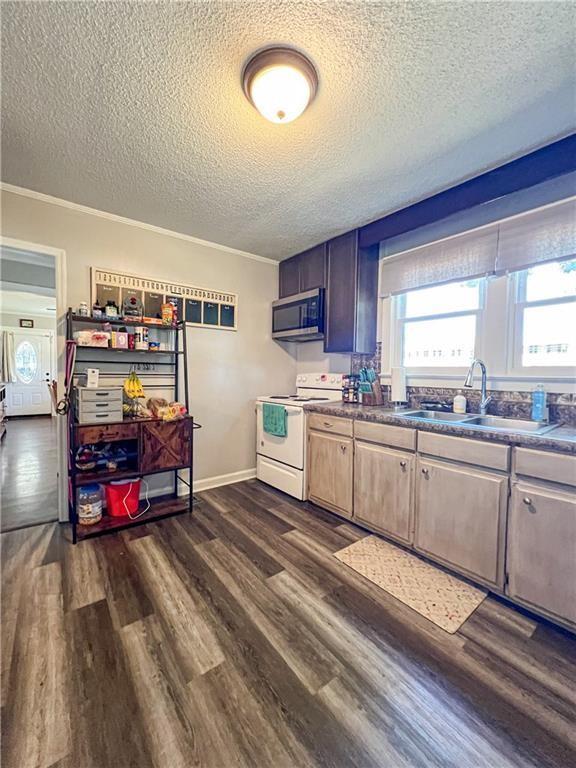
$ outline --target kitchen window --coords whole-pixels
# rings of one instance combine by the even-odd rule
[[[395,297],[396,327],[400,364],[411,369],[465,369],[477,353],[477,348],[481,316],[484,303],[485,279],[473,279],[410,291]]]
[[[538,265],[515,274],[515,295],[513,368],[529,375],[548,374],[556,372],[562,375],[570,375],[571,369],[576,366],[576,259]]]

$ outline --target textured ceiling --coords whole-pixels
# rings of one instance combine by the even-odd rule
[[[261,255],[281,258],[410,203],[572,131],[575,125],[575,3],[566,2],[369,2],[297,1],[227,2],[203,0],[188,3],[62,2],[2,2],[2,177],[3,181]],[[241,65],[252,51],[270,43],[293,44],[308,53],[318,68],[321,86],[315,102],[301,118],[285,127],[266,122],[247,102],[240,87]]]

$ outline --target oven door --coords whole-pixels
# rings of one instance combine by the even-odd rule
[[[256,402],[257,422],[257,453],[261,455],[298,469],[302,470],[304,465],[305,414],[303,408],[286,406],[287,416],[287,437],[279,437],[266,433],[263,428],[262,402]]]
[[[311,340],[323,338],[324,324],[324,292],[322,288],[291,296],[272,303],[272,338],[295,341],[302,340]]]

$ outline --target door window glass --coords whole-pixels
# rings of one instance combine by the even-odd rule
[[[32,344],[28,341],[23,341],[19,343],[15,353],[15,362],[16,372],[21,381],[25,384],[31,383],[35,378],[38,367],[38,360],[36,351]]]

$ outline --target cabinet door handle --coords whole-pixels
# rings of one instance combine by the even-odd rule
[[[422,470],[421,471],[424,476],[428,476],[429,474],[429,470],[426,468],[422,468]]]
[[[529,506],[532,505],[532,499],[529,497],[524,497],[523,499],[523,503]]]
[[[407,466],[407,462],[405,460],[401,460],[400,462],[400,466],[401,468],[405,468]]]
[[[343,445],[341,445],[340,448],[343,454],[344,452],[345,454],[347,446]]]
[[[323,426],[327,428],[331,428],[333,426],[332,423],[324,421],[323,424]]]

